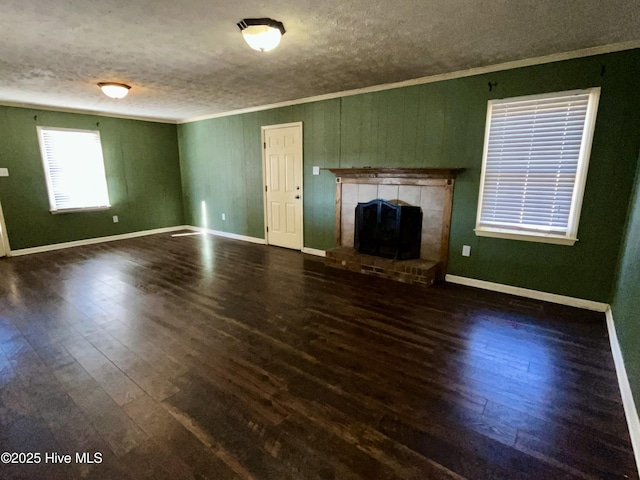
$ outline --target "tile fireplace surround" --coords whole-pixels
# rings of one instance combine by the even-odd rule
[[[430,285],[436,279],[443,279],[445,273],[448,254],[449,236],[454,178],[464,169],[424,168],[348,168],[346,169],[327,169],[336,175],[336,248],[327,252],[328,265],[410,283],[416,283]],[[423,214],[421,248],[420,260],[400,261],[372,257],[355,252],[354,245],[355,210],[358,203],[371,201],[378,198],[397,204],[420,206]]]

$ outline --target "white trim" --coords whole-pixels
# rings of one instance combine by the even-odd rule
[[[15,250],[10,252],[9,256],[18,256],[45,252],[75,247],[114,241],[134,238],[144,236],[171,232],[181,230],[189,229],[188,225],[167,227],[150,230],[139,231],[122,234],[107,236],[93,238],[47,245],[40,246]]]
[[[487,227],[477,227],[473,230],[477,236],[504,239],[516,240],[552,244],[573,246],[578,240],[577,238],[571,238],[548,234],[537,234],[534,232],[524,231],[518,234],[516,229],[509,230],[507,229],[491,229]]]
[[[185,226],[184,228],[195,232],[212,234],[213,235],[227,238],[239,240],[257,244],[268,245],[265,239],[236,234],[220,231],[205,229],[201,227],[189,226]],[[302,253],[313,255],[321,257],[326,257],[326,251],[303,246]]]
[[[479,288],[528,298],[580,308],[604,313],[609,308],[608,304],[589,300],[566,296],[545,292],[491,282],[454,275],[446,274],[445,279],[447,282]]]
[[[94,111],[81,109],[71,108],[17,102],[1,101],[0,99],[0,106],[6,107],[32,109],[85,115],[90,115],[113,118],[168,124],[177,124],[177,120],[173,119],[139,116],[133,115],[112,113],[101,111]]]
[[[28,248],[11,251],[7,249],[7,256],[18,256],[38,253],[100,243],[127,239],[150,235],[165,233],[169,233],[182,230],[188,230],[201,233],[205,233],[227,238],[244,241],[257,244],[266,244],[265,239],[209,229],[187,225],[168,227],[150,230],[140,231],[123,234],[114,235],[61,243]],[[308,249],[317,252],[321,252],[320,250]]]
[[[640,420],[629,382],[621,349],[618,340],[611,308],[609,307],[605,312],[607,328],[618,381],[631,441],[635,456],[638,471],[640,474]]]
[[[263,223],[264,229],[263,233],[266,245],[269,245],[268,238],[268,216],[267,193],[267,182],[266,159],[266,144],[265,127],[261,125],[261,149],[262,171],[262,180],[263,208]]]
[[[629,41],[559,53],[526,59],[429,76],[421,77],[414,79],[337,92],[270,104],[180,119],[174,119],[142,116],[100,111],[94,111],[76,108],[61,107],[21,102],[0,101],[0,106],[31,109],[107,117],[168,124],[184,124],[198,121],[266,110],[356,95],[436,82],[446,80],[466,77],[543,64],[640,48],[640,40]]]
[[[221,231],[206,229],[202,227],[190,226],[186,226],[183,228],[190,230],[198,232],[205,233],[226,238],[234,239],[262,245],[266,244],[265,239],[237,234]]]
[[[588,88],[589,96],[587,114],[583,130],[582,140],[580,150],[580,158],[574,184],[573,200],[569,217],[568,233],[568,237],[577,237],[579,222],[582,208],[587,176],[589,167],[592,146],[599,103],[601,92],[601,87]]]
[[[615,52],[640,48],[640,40],[624,42],[537,57],[481,67],[474,68],[402,81],[314,96],[293,100],[229,111],[194,117],[176,120],[176,124],[184,124],[198,121],[266,110],[296,105],[369,93],[454,79],[537,65]]]
[[[263,130],[269,129],[284,128],[294,127],[298,126],[302,127],[302,121],[298,121],[296,122],[292,122],[280,124],[276,124],[263,126],[260,128]]]
[[[302,250],[303,253],[317,256],[322,257],[326,257],[326,252],[325,250],[321,250],[308,247],[303,247]]]
[[[2,208],[2,204],[0,202],[0,241],[2,244],[4,252],[4,256],[9,256],[11,252],[10,247],[4,216]]]
[[[111,209],[111,205],[107,205],[105,206],[100,206],[81,208],[72,208],[64,209],[50,210],[50,213],[54,215],[72,213],[89,212],[102,211]]]

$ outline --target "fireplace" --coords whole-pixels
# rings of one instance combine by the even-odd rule
[[[454,178],[465,169],[455,168],[366,168],[328,168],[336,177],[336,214],[335,219],[336,247],[327,251],[327,264],[334,267],[403,282],[427,286],[438,280],[443,280],[447,269],[451,212]],[[390,247],[384,239],[382,247],[369,241],[370,235],[386,238],[385,227],[380,231],[378,226],[365,228],[367,233],[362,238],[362,224],[365,214],[372,218],[379,214],[393,223],[397,217],[406,218],[404,208],[414,206],[420,211],[416,222],[420,227],[420,234],[417,238],[418,248],[411,242],[407,246],[405,239],[414,237],[401,235],[400,248]],[[360,222],[356,218],[355,211],[359,204],[369,205],[362,212]],[[412,219],[410,230],[415,227]],[[395,207],[401,207],[398,214]],[[397,245],[395,240],[389,244]]]
[[[358,203],[355,212],[355,236],[354,241],[356,250],[361,253],[399,260],[415,259],[420,258],[420,253],[422,222],[422,213],[420,207],[394,204],[382,199],[375,199],[368,202]]]

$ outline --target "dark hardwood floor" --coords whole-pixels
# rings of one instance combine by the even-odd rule
[[[142,238],[0,260],[0,452],[41,453],[40,464],[0,464],[1,479],[369,479],[526,479],[603,478],[638,479],[608,342],[603,315],[459,286],[441,285],[426,289],[327,268],[321,259],[286,250],[213,237],[156,235]],[[75,452],[102,453],[102,463],[76,463]],[[45,453],[72,454],[72,464],[45,463]]]

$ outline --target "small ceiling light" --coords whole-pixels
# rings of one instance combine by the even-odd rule
[[[104,94],[114,99],[121,99],[125,97],[131,87],[127,85],[118,83],[108,82],[102,82],[97,84],[102,90]]]
[[[281,22],[267,18],[261,18],[259,19],[244,19],[237,24],[241,31],[246,42],[252,49],[263,52],[272,50],[278,46],[285,32],[285,28]]]

